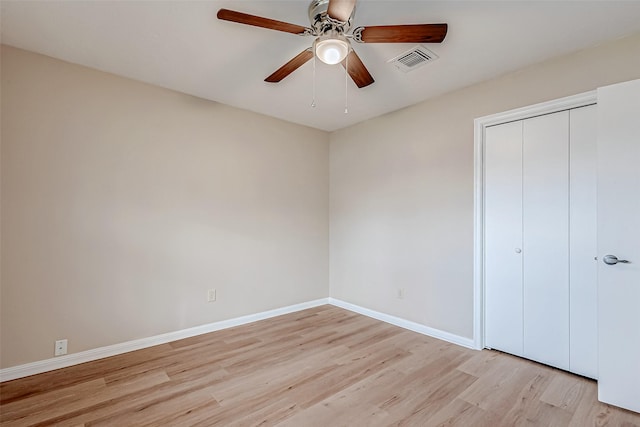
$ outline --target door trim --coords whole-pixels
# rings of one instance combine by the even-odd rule
[[[597,92],[596,90],[537,104],[481,117],[474,120],[474,238],[473,305],[474,309],[473,322],[473,346],[479,350],[484,348],[484,308],[485,304],[484,297],[484,157],[485,129],[490,126],[496,125],[585,106],[597,104]]]

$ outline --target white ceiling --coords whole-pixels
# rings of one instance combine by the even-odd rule
[[[411,105],[426,99],[542,61],[640,31],[640,1],[481,1],[393,1],[359,0],[353,26],[447,22],[450,30],[443,44],[425,45],[441,58],[406,75],[385,62],[410,48],[415,44],[352,44],[377,82],[360,90],[350,80],[348,86],[349,114],[344,114],[345,78],[342,66],[328,66],[318,61],[316,71],[316,108],[311,108],[313,61],[309,62],[278,84],[265,83],[263,79],[312,43],[312,38],[221,21],[216,18],[217,9],[225,8],[308,26],[307,1],[292,0],[228,1],[63,1],[1,0],[2,43],[215,101],[320,129],[331,131]]]

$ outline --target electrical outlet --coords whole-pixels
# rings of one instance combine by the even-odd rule
[[[404,288],[397,288],[397,298],[399,299],[403,299],[404,297]]]
[[[209,289],[207,295],[207,301],[210,302],[215,302],[216,300],[216,289]]]
[[[67,339],[61,339],[63,340],[59,340],[55,341],[55,345],[54,356],[59,356],[67,354],[67,343],[68,343]]]

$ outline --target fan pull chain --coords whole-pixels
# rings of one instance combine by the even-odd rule
[[[311,107],[314,108],[316,107],[315,99],[316,95],[316,56],[314,51],[313,64],[313,73],[312,94],[312,100]]]
[[[345,108],[344,113],[348,115],[348,68],[349,64],[348,60],[349,56],[348,54],[345,59]]]

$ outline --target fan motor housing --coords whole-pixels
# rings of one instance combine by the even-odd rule
[[[350,29],[352,20],[355,13],[355,7],[354,7],[350,16],[346,23],[329,17],[327,13],[329,0],[313,0],[309,7],[309,17],[311,26],[317,35],[322,35],[329,32],[334,31],[340,34],[344,34]]]

